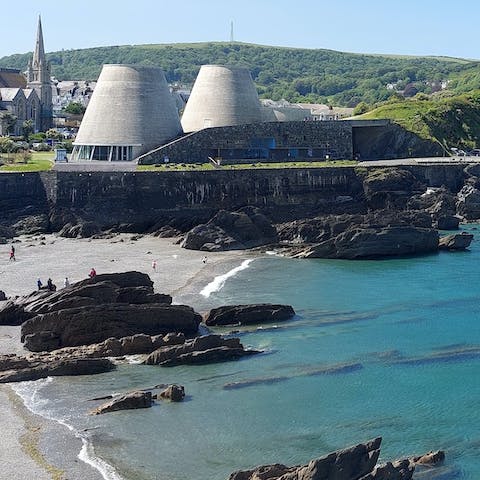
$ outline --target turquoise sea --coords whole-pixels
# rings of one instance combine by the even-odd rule
[[[383,436],[382,461],[442,449],[447,452],[446,466],[420,477],[447,480],[480,478],[480,244],[477,238],[469,251],[378,261],[297,260],[268,255],[245,263],[222,282],[212,284],[207,298],[199,292],[195,307],[202,311],[220,304],[266,302],[293,304],[298,316],[282,324],[240,330],[239,334],[244,345],[263,350],[264,354],[233,362],[205,366],[164,368],[131,364],[120,366],[117,371],[97,376],[53,379],[20,384],[16,388],[31,409],[69,425],[85,441],[81,457],[95,463],[108,479],[205,480],[225,480],[232,471],[270,463],[301,464],[329,452],[379,436]],[[163,383],[184,384],[188,398],[181,404],[160,403],[148,410],[128,411],[93,417],[84,413],[98,404],[87,399]],[[476,226],[466,228],[476,234]]]

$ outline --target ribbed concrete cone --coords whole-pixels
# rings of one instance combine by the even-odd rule
[[[74,145],[99,145],[103,146],[122,145],[132,145],[136,156],[146,152],[162,144],[179,135],[182,131],[178,113],[174,100],[170,92],[163,72],[160,68],[147,66],[106,64],[103,68],[81,124]]]
[[[246,124],[262,122],[263,118],[262,110],[256,89],[248,69],[241,67],[214,65],[203,65],[199,72],[183,114],[181,122],[185,132],[197,131],[205,128]]]

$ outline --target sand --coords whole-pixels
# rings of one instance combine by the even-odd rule
[[[217,276],[229,271],[251,255],[244,252],[230,252],[208,253],[204,264],[205,253],[183,249],[171,239],[161,239],[149,236],[118,235],[111,239],[87,240],[74,240],[48,235],[15,238],[16,262],[9,261],[10,245],[0,245],[0,288],[8,296],[25,295],[36,289],[36,282],[39,277],[44,284],[50,277],[59,289],[67,276],[71,283],[86,278],[92,266],[99,273],[105,273],[135,270],[148,273],[154,282],[155,291],[172,294],[174,303],[186,303],[196,308],[202,303],[198,291]],[[97,470],[78,459],[81,441],[72,437],[64,426],[31,413],[8,385],[0,385],[0,460],[0,480],[48,479],[61,480],[95,480],[104,478]],[[23,352],[20,336],[20,327],[0,326],[0,354]],[[156,269],[151,268],[155,259]]]

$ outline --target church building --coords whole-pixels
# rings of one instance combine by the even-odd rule
[[[51,67],[46,58],[44,46],[41,20],[39,16],[35,48],[33,56],[29,63],[26,78],[19,70],[0,68],[0,135],[22,135],[24,121],[31,120],[35,132],[48,130],[52,125],[52,100]]]

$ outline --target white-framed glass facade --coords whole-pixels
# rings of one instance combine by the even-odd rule
[[[71,161],[91,161],[95,160],[102,161],[132,161],[134,158],[134,145],[75,145],[72,154]]]

